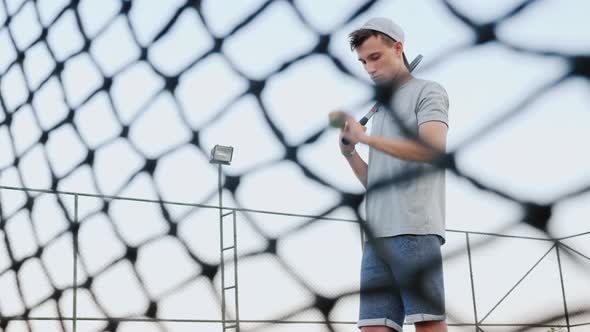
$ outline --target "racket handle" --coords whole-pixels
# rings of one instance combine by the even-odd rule
[[[359,123],[364,126],[365,125],[366,125],[369,119],[367,116],[364,116],[364,117],[360,119]],[[341,142],[342,142],[343,145],[349,145],[350,143],[346,138],[342,138]]]

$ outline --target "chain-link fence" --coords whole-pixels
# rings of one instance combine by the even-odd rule
[[[40,311],[60,319],[58,329],[67,330],[86,322],[76,317],[103,317],[107,321],[86,328],[114,331],[124,328],[116,309],[118,301],[113,299],[107,307],[96,293],[111,274],[129,275],[132,280],[113,293],[134,289],[145,296],[129,314],[149,320],[161,318],[162,302],[169,295],[197,280],[201,281],[198,287],[211,287],[209,296],[216,298],[212,286],[220,273],[221,261],[203,257],[203,252],[179,235],[181,221],[194,213],[194,208],[180,211],[166,203],[155,175],[171,155],[190,148],[206,160],[209,151],[202,142],[202,133],[244,97],[249,97],[259,110],[264,124],[282,150],[278,157],[239,172],[225,174],[223,185],[237,205],[241,205],[235,194],[253,174],[269,165],[285,162],[295,166],[305,178],[337,195],[337,203],[315,217],[308,217],[283,233],[268,235],[247,213],[243,216],[262,247],[235,258],[270,257],[308,294],[307,301],[271,321],[286,320],[312,311],[323,317],[327,329],[336,330],[331,317],[340,301],[356,294],[355,288],[329,293],[310,287],[297,269],[289,267],[280,251],[281,245],[291,237],[317,225],[320,219],[343,207],[351,208],[366,233],[360,210],[364,195],[342,190],[300,159],[300,151],[317,143],[328,131],[327,126],[297,139],[287,135],[271,113],[264,95],[278,75],[317,55],[352,80],[363,82],[331,49],[332,33],[315,29],[297,1],[279,1],[315,38],[314,44],[298,53],[287,55],[284,61],[269,73],[245,70],[235,55],[227,52],[226,47],[235,36],[247,34],[249,28],[277,2],[265,0],[223,34],[214,29],[204,10],[207,2],[193,1],[161,4],[171,13],[164,23],[153,25],[152,31],[137,30],[137,21],[149,17],[140,1],[105,2],[99,6],[88,1],[4,1],[0,33],[3,65],[0,69],[0,114],[7,160],[0,169],[3,174],[11,172],[24,185],[33,177],[43,177],[46,189],[56,192],[64,182],[84,169],[99,192],[79,215],[81,194],[57,194],[47,204],[46,194],[20,190],[15,199],[6,200],[7,192],[2,193],[1,224],[6,259],[0,271],[0,277],[13,280],[17,286],[13,295],[0,295],[0,328],[9,330],[18,323],[25,330],[37,330],[31,317]],[[585,184],[548,202],[530,202],[457,167],[456,154],[517,116],[544,93],[572,78],[587,79],[590,74],[590,57],[585,54],[566,54],[523,47],[497,37],[497,29],[505,22],[524,13],[539,1],[524,1],[491,23],[479,24],[448,1],[440,1],[448,12],[475,35],[474,42],[449,52],[424,64],[424,68],[434,68],[464,49],[477,47],[494,42],[515,52],[559,58],[568,66],[566,73],[529,93],[507,113],[472,135],[433,163],[439,168],[467,181],[477,188],[519,205],[525,215],[509,227],[526,224],[544,233],[552,241],[547,225],[557,204],[589,192],[590,185]],[[244,89],[210,110],[213,115],[203,122],[195,123],[186,96],[191,94],[189,73],[201,63],[217,56],[232,74],[242,79]],[[96,171],[97,160],[104,151],[122,143],[124,154],[135,156],[133,167],[125,172],[115,167],[109,170],[121,177],[110,190],[116,197],[141,178],[147,177],[154,200],[142,215],[132,203],[124,209],[119,201],[103,197],[102,175]],[[169,242],[173,252],[187,256],[191,262],[182,273],[162,273],[169,279],[158,293],[146,288],[147,279],[167,270],[156,267],[147,276],[137,271],[146,250],[153,241]],[[79,239],[84,229],[96,223],[107,223],[113,245],[94,250],[94,260],[84,261],[82,247],[76,264],[56,271],[46,258],[49,252],[62,259],[87,242]],[[159,103],[170,118],[179,119],[171,128],[180,134],[174,139],[163,137],[145,142],[136,139],[135,124],[150,115],[150,108]],[[577,310],[566,310],[567,303],[556,312],[538,312],[536,325],[551,324],[565,316],[565,323],[556,325],[572,329],[572,320],[586,313],[589,305],[583,305]],[[119,85],[126,80],[147,80],[146,71],[152,78],[151,88],[133,92],[139,97],[130,102],[121,102]],[[45,203],[63,214],[54,231],[42,232],[37,229]],[[111,122],[113,130],[91,136],[93,118],[80,119],[91,112]],[[382,2],[366,1],[355,6],[341,25],[348,24]],[[423,175],[419,170],[410,170],[367,190],[371,191]],[[31,294],[32,288],[26,285],[26,275],[45,275],[45,291]],[[588,257],[559,241],[547,251],[570,257]],[[198,187],[203,203],[215,198],[217,187]],[[475,309],[474,320],[479,330],[494,330]],[[29,239],[11,238],[13,227],[29,228]],[[387,95],[376,90],[362,105],[377,100],[388,105]],[[51,147],[52,139],[65,134],[72,145]],[[154,221],[120,228],[117,220]],[[84,314],[75,311],[82,297],[90,309]],[[4,300],[12,298],[21,305],[7,311]],[[209,38],[191,40],[190,33],[204,32]],[[31,166],[28,161],[33,155],[44,162]],[[100,255],[115,248],[110,262]],[[221,252],[231,253],[234,248],[226,249],[219,243]],[[155,145],[157,149],[146,152],[145,145]],[[479,247],[496,240],[491,235]],[[48,118],[47,103],[51,103],[52,117]],[[453,311],[449,309],[449,320],[456,322]],[[61,36],[65,30],[70,34],[65,42]],[[158,323],[156,329],[165,330],[170,328]],[[33,171],[23,172],[25,162]],[[460,256],[465,252],[460,250],[449,257]],[[175,37],[188,32],[180,42]],[[117,43],[111,43],[110,38],[121,38]],[[226,303],[238,302],[235,296]],[[168,145],[157,145],[165,139]],[[470,234],[465,232],[468,245]]]

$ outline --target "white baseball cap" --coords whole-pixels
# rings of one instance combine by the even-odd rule
[[[360,29],[368,29],[377,31],[382,33],[397,41],[404,43],[405,35],[403,29],[398,25],[391,20],[387,18],[381,17],[375,17],[367,21]]]

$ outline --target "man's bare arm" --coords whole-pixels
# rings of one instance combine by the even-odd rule
[[[341,131],[339,138],[340,149],[347,160],[354,173],[364,187],[367,188],[368,170],[368,165],[358,154],[355,149],[355,144],[350,144],[346,145],[342,144],[343,132]],[[342,130],[347,130],[347,125],[346,127]]]
[[[429,121],[419,126],[419,137],[426,144],[410,139],[396,139],[380,137],[374,137],[366,135],[363,130],[362,134],[358,129],[351,128],[352,133],[349,138],[353,139],[358,138],[358,141],[397,158],[410,161],[430,162],[442,152],[446,151],[446,142],[448,126],[444,123],[439,121]]]
[[[368,170],[368,164],[357,154],[359,153],[355,153],[351,156],[346,158],[354,173],[359,180],[365,188],[367,188]]]

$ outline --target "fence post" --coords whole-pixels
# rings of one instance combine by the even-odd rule
[[[234,275],[235,295],[234,300],[235,298],[235,307],[236,331],[239,332],[240,330],[239,307],[239,303],[238,298],[239,294],[238,287],[238,255],[237,236],[236,213],[233,209],[233,234],[234,240],[233,244],[234,248],[233,250],[234,262]]]
[[[72,328],[73,332],[77,332],[77,290],[78,286],[77,281],[77,276],[78,248],[78,242],[79,226],[80,226],[79,222],[78,209],[79,197],[76,193],[74,196],[74,231],[72,235],[73,239],[73,323]]]
[[[466,237],[466,244],[468,256],[468,261],[470,274],[470,278],[472,297],[473,306],[475,323],[475,332],[479,332],[479,323],[477,313],[476,301],[474,285],[473,271],[472,264],[471,249],[470,244],[469,233],[467,232],[465,233]]]
[[[556,247],[555,245],[556,252],[559,271],[563,303],[565,316],[567,328],[567,331],[570,332],[570,327],[569,312],[567,306],[564,283],[562,267],[561,262],[559,249],[560,245],[560,241],[556,241]]]

